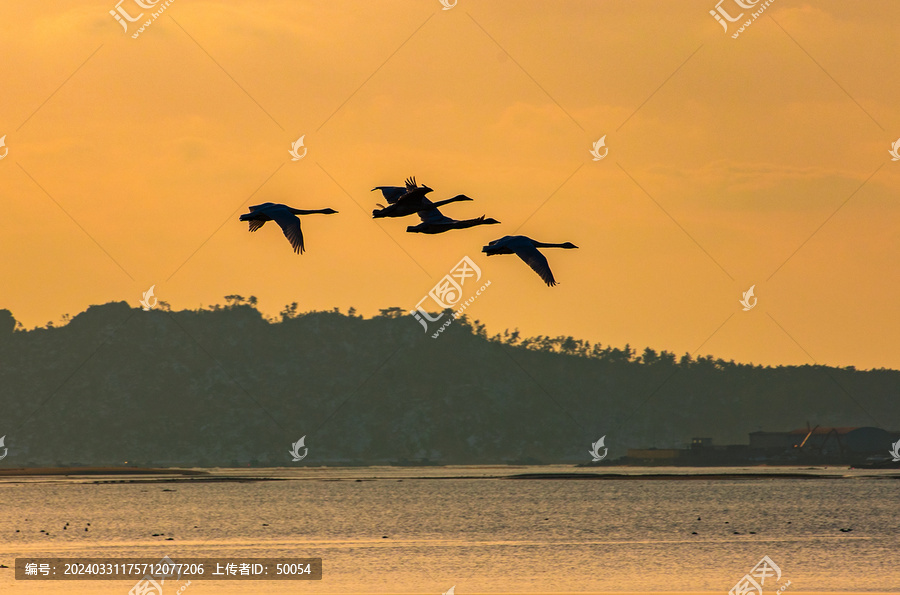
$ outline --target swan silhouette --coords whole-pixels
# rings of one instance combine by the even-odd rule
[[[307,210],[298,209],[282,204],[268,202],[248,207],[251,212],[240,215],[240,221],[249,221],[249,231],[254,232],[263,226],[267,221],[274,220],[280,227],[296,253],[302,254],[305,250],[303,237],[301,229],[300,220],[296,215],[323,214],[334,214],[338,212],[330,208]]]
[[[481,250],[489,256],[501,254],[516,254],[537,273],[548,286],[553,286],[557,283],[554,278],[546,258],[537,248],[557,248],[574,249],[579,247],[569,242],[561,243],[542,243],[525,236],[505,236],[491,242]]]
[[[418,186],[414,175],[405,179],[405,185],[401,187],[393,186],[377,186],[371,191],[380,190],[387,201],[392,204],[405,195],[412,192],[419,196],[423,196],[428,193],[434,190],[426,185]]]
[[[437,207],[427,209],[416,212],[420,218],[421,223],[417,225],[407,227],[407,232],[413,233],[437,234],[456,229],[463,229],[481,225],[492,224],[499,224],[500,222],[492,218],[487,218],[483,215],[479,218],[464,220],[456,220],[443,215]]]
[[[459,201],[472,201],[473,199],[463,194],[457,195],[451,198],[435,202],[429,200],[424,196],[434,190],[424,185],[418,187],[413,176],[406,180],[406,187],[388,186],[376,186],[372,191],[380,190],[389,204],[386,208],[379,204],[382,208],[373,210],[373,218],[396,217],[407,216],[419,211],[428,209]]]

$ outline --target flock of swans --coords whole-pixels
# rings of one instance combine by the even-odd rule
[[[437,208],[455,202],[474,200],[463,194],[439,201],[433,202],[425,196],[434,190],[425,185],[417,185],[415,177],[407,178],[404,186],[377,186],[371,191],[380,191],[389,205],[378,204],[378,209],[373,210],[373,218],[397,218],[417,214],[421,223],[407,227],[408,233],[438,234],[453,230],[501,223],[495,219],[482,216],[474,219],[458,220],[446,216]],[[336,214],[335,210],[329,208],[308,210],[298,209],[282,204],[269,202],[249,207],[249,212],[240,216],[240,221],[249,221],[249,232],[255,232],[268,221],[276,221],[296,253],[302,254],[305,250],[299,215],[322,214]],[[518,235],[503,237],[489,242],[482,250],[487,256],[502,254],[515,254],[533,269],[549,287],[557,284],[547,260],[538,248],[556,248],[573,249],[578,247],[570,242],[560,243],[542,243],[525,236]]]

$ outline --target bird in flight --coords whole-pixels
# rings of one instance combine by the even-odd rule
[[[494,224],[499,224],[500,222],[492,218],[487,218],[483,215],[475,219],[457,220],[448,217],[442,214],[437,207],[433,207],[426,210],[421,210],[417,212],[420,219],[421,223],[417,225],[407,227],[407,232],[413,233],[437,234],[456,229],[463,229],[481,225]]]
[[[574,249],[579,247],[569,242],[561,243],[542,243],[525,236],[505,236],[491,242],[481,250],[489,256],[501,254],[516,254],[537,273],[548,286],[553,286],[557,283],[554,278],[546,258],[537,248],[557,248]]]
[[[283,204],[267,202],[249,207],[250,212],[240,215],[240,221],[249,221],[249,231],[254,232],[263,226],[267,221],[274,220],[280,227],[296,253],[302,254],[305,250],[303,237],[301,229],[300,220],[296,215],[323,214],[334,214],[338,212],[330,208],[309,210],[296,209]]]
[[[449,199],[433,202],[424,197],[433,190],[425,185],[417,186],[415,178],[411,177],[406,180],[406,186],[402,187],[394,186],[376,186],[372,191],[380,190],[389,205],[385,207],[379,204],[380,209],[373,210],[373,218],[394,217],[403,217],[425,209],[428,209],[459,201],[470,201],[474,200],[463,194],[457,195]]]
[[[378,186],[372,189],[372,191],[381,190],[384,197],[389,203],[395,203],[399,199],[411,193],[420,197],[423,197],[434,190],[426,185],[418,186],[414,176],[406,178],[405,186]]]

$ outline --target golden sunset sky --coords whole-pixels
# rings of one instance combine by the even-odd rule
[[[409,311],[463,255],[472,257],[492,284],[466,311],[493,332],[516,328],[528,335],[569,335],[605,344],[695,352],[746,362],[900,368],[897,255],[900,250],[900,165],[888,152],[900,135],[899,3],[777,0],[735,40],[709,13],[715,1],[461,1],[446,11],[437,0],[353,2],[175,0],[136,40],[109,14],[116,2],[7,0],[0,5],[0,132],[9,153],[0,161],[0,303],[29,329],[102,303],[124,300],[135,306],[149,286],[176,310],[222,303],[224,294],[254,295],[270,317],[295,300],[302,311],[354,307],[366,317],[393,305]],[[372,220],[376,185],[398,185],[409,174],[433,188],[435,201],[464,192],[476,201],[449,205],[443,213],[459,219],[488,215],[503,223],[431,236],[404,232],[417,218]],[[296,256],[274,223],[251,235],[237,217],[250,205],[270,200],[308,209],[332,207],[341,214],[303,217],[307,253]],[[520,233],[545,242],[574,242],[580,250],[545,250],[559,285],[550,289],[516,256],[483,257],[481,247],[494,238]],[[589,149],[604,134],[609,154],[594,162]],[[304,134],[305,158],[292,162],[288,150]],[[738,300],[753,285],[758,304],[745,312]],[[143,10],[126,0],[119,5],[134,16]],[[734,0],[720,5],[736,16]]]

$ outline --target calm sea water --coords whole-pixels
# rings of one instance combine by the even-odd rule
[[[641,591],[692,591],[725,593],[766,554],[782,568],[782,582],[792,581],[786,592],[900,591],[900,481],[887,472],[816,470],[834,477],[817,479],[569,480],[511,480],[496,477],[516,473],[574,471],[570,468],[409,468],[220,470],[222,476],[273,477],[286,480],[212,483],[156,481],[159,477],[0,478],[0,565],[0,593],[128,593],[129,581],[41,582],[13,581],[14,558],[24,556],[145,557],[282,556],[323,558],[324,579],[316,582],[193,582],[183,593],[443,593],[453,585],[457,594]],[[184,584],[167,580],[167,595]]]

